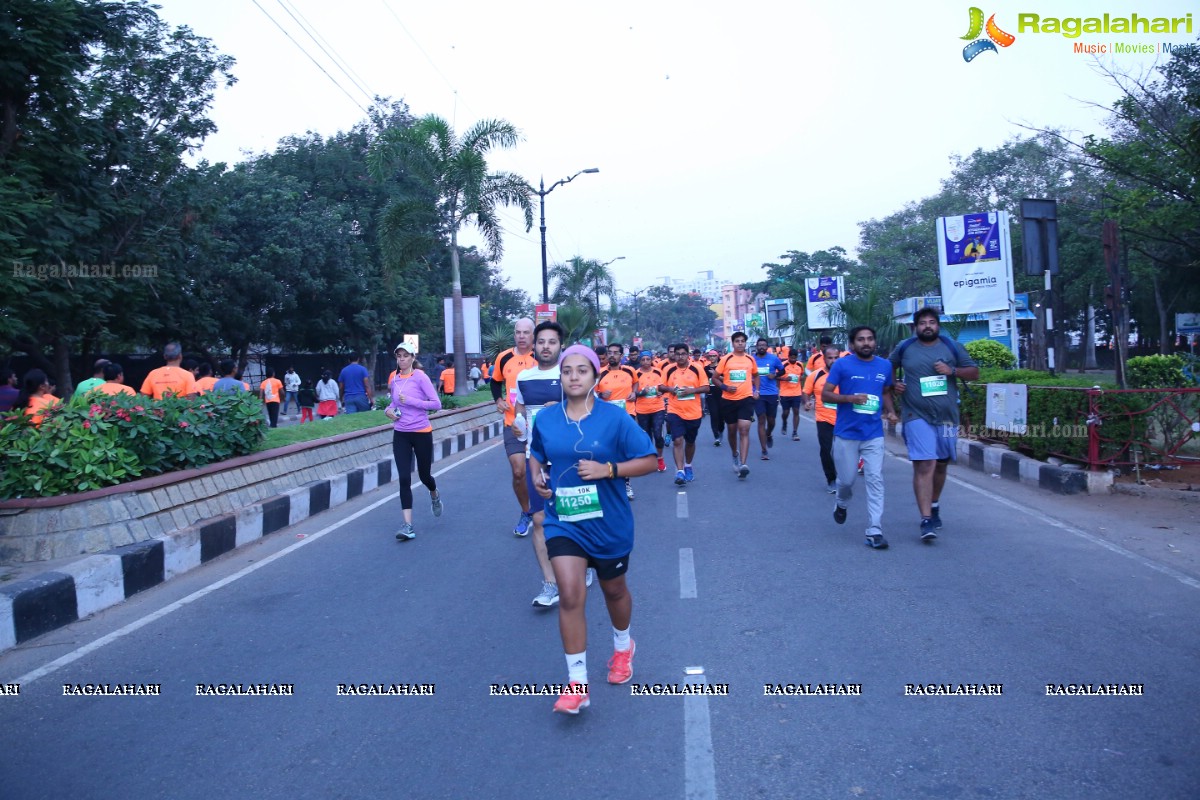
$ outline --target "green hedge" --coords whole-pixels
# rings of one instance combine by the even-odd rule
[[[986,423],[986,383],[1019,383],[1028,385],[1026,433],[1018,435],[1000,431],[987,431],[987,437],[1005,441],[1012,447],[1043,460],[1052,453],[1085,463],[1088,456],[1088,422],[1089,408],[1087,388],[1116,389],[1111,381],[1097,381],[1095,376],[1079,375],[1051,375],[1039,371],[982,369],[979,381],[971,384],[967,391],[961,393],[962,424],[978,432]],[[1100,456],[1102,460],[1123,459],[1125,442],[1132,440],[1146,441],[1149,420],[1142,412],[1151,404],[1151,399],[1145,395],[1104,393],[1100,396],[1099,411],[1103,422],[1099,430],[1101,439]]]
[[[996,341],[989,339],[977,339],[967,343],[964,347],[968,353],[981,368],[991,367],[1005,369],[1010,369],[1016,365],[1016,358],[1008,348]]]
[[[34,428],[24,413],[16,412],[0,416],[0,499],[47,496],[86,491],[175,470],[192,468],[253,452],[263,437],[266,424],[261,401],[250,392],[155,400],[142,395],[91,396],[90,402],[64,404],[48,410],[41,428]]]

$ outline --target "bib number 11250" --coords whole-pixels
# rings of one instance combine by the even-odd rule
[[[560,520],[574,522],[603,517],[603,513],[600,503],[596,485],[585,485],[574,487],[560,487],[556,489],[555,506],[556,514]]]

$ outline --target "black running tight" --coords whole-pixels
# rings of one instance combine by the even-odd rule
[[[432,492],[437,492],[436,482],[431,473],[433,458],[433,431],[419,432],[393,431],[393,452],[398,471],[399,491],[403,509],[410,509],[414,506],[411,484],[411,475],[415,456],[418,473],[421,483]]]

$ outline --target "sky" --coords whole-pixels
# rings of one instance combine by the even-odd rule
[[[1141,74],[1167,58],[1163,54],[1090,56],[1073,52],[1073,44],[1186,44],[1200,37],[1200,7],[1177,0],[1122,2],[1023,0],[978,6],[1016,41],[966,62],[962,56],[970,23],[969,2],[711,2],[707,0],[613,0],[603,3],[462,0],[453,4],[395,0],[161,0],[160,15],[172,25],[186,25],[236,59],[234,87],[218,90],[211,115],[220,130],[205,142],[198,156],[231,164],[274,147],[279,138],[311,131],[329,136],[364,119],[369,99],[300,28],[300,17],[368,93],[404,100],[414,115],[438,114],[462,131],[483,118],[503,118],[520,128],[524,140],[514,150],[493,152],[490,165],[548,185],[587,168],[599,168],[555,189],[544,198],[550,266],[578,255],[610,264],[619,289],[632,290],[712,269],[716,278],[744,282],[764,279],[762,266],[792,249],[809,252],[839,245],[855,253],[860,222],[885,216],[938,191],[954,156],[997,147],[1033,126],[1102,134],[1108,106],[1120,95],[1098,66]],[[1047,18],[1127,17],[1134,12],[1143,17],[1194,17],[1186,34],[1085,34],[1073,39],[1051,32],[1018,31],[1018,14],[1037,14],[1042,28]],[[540,295],[541,257],[535,196],[534,228],[526,232],[519,211],[503,211],[504,253],[499,265],[513,287]],[[322,73],[297,42],[341,85]],[[481,241],[467,232],[463,244]]]

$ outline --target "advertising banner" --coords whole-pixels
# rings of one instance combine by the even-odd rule
[[[1010,309],[1011,259],[1007,212],[985,212],[939,218],[936,223],[943,309],[945,314],[968,314]]]
[[[1176,313],[1175,317],[1176,323],[1176,333],[1180,335],[1189,335],[1200,334],[1200,313]]]
[[[537,304],[535,307],[535,316],[534,318],[535,326],[545,321],[556,321],[557,313],[557,304]]]
[[[810,330],[818,330],[835,328],[839,326],[840,313],[838,304],[845,299],[843,277],[819,277],[806,279],[806,305],[807,325]]]

